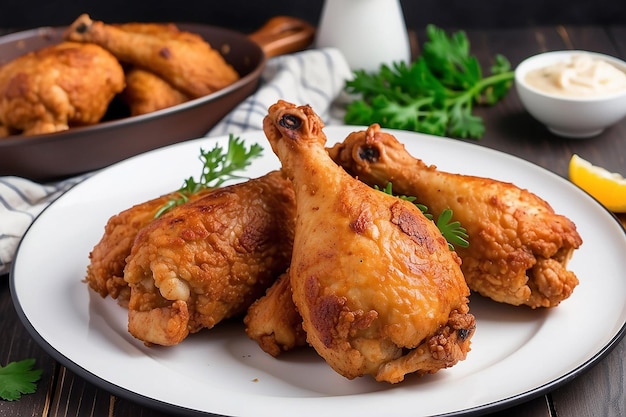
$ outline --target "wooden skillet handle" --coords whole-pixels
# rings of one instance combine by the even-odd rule
[[[269,19],[260,29],[247,36],[261,47],[268,58],[302,50],[311,45],[314,39],[315,33],[315,28],[306,21],[294,17],[284,16],[279,16]]]

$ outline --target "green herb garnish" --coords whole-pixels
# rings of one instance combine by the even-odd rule
[[[460,221],[452,221],[453,211],[449,208],[443,210],[436,220],[436,224],[444,237],[446,239],[451,250],[454,250],[454,245],[462,247],[469,247],[468,235],[466,229],[462,227]]]
[[[9,401],[14,401],[20,399],[21,395],[33,393],[36,391],[36,383],[40,378],[42,373],[42,369],[32,369],[35,363],[35,359],[30,358],[17,362],[9,362],[5,367],[0,366],[0,398]]]
[[[442,235],[448,243],[450,250],[455,250],[454,245],[462,247],[469,247],[468,235],[466,229],[462,227],[460,221],[452,221],[453,211],[450,209],[444,209],[437,219],[435,223]],[[375,185],[374,188],[385,193],[410,202],[417,206],[427,219],[433,221],[433,216],[430,212],[429,214],[427,206],[416,202],[416,197],[412,196],[398,195],[394,195],[392,189],[392,183],[388,182],[385,188],[381,189]]]
[[[224,149],[217,143],[213,149],[206,151],[201,148],[199,158],[203,163],[202,171],[198,181],[192,177],[185,179],[182,187],[176,192],[176,196],[172,198],[158,210],[154,217],[157,218],[167,211],[188,201],[189,197],[193,194],[208,188],[216,188],[220,186],[225,182],[229,180],[246,178],[235,174],[250,165],[253,159],[262,155],[263,148],[256,143],[247,148],[243,140],[230,133],[228,143],[228,149],[224,153]]]
[[[514,75],[509,62],[504,56],[497,54],[489,76],[484,77],[477,57],[470,55],[470,43],[462,30],[449,36],[442,30],[431,24],[427,28],[427,40],[424,44],[422,53],[413,63],[395,62],[390,66],[383,64],[377,73],[369,73],[363,70],[354,70],[354,79],[346,81],[346,92],[361,96],[348,105],[344,120],[347,124],[366,125],[377,123],[383,127],[414,131],[436,135],[477,139],[483,136],[485,128],[482,119],[472,113],[473,105],[492,105],[499,101],[510,89]]]

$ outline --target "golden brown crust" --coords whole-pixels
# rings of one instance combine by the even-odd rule
[[[468,313],[467,306],[463,306],[460,310],[453,310],[450,314],[450,318],[447,324],[439,329],[434,335],[412,350],[406,355],[385,364],[381,367],[375,377],[377,381],[399,382],[403,380],[406,373],[415,372],[418,376],[430,373],[435,373],[439,370],[453,366],[460,360],[464,360],[470,350],[470,341],[475,331],[476,325],[474,316]]]
[[[436,217],[445,209],[452,209],[455,218],[468,230],[470,244],[468,248],[457,247],[457,251],[462,260],[462,270],[471,289],[500,302],[533,307],[552,307],[569,297],[578,283],[577,276],[566,268],[574,250],[583,243],[572,220],[556,213],[548,203],[531,192],[511,184],[487,178],[442,172],[409,154],[401,143],[392,135],[381,132],[379,125],[372,125],[365,131],[355,132],[329,150],[331,157],[348,172],[371,185],[383,186],[392,181],[394,192],[415,197]]]
[[[128,106],[132,117],[160,110],[189,101],[191,97],[177,89],[164,79],[148,69],[131,66],[125,70],[126,80],[126,87],[120,97]],[[174,39],[186,42],[204,43],[203,38],[197,34],[180,30],[174,23],[149,23],[132,22],[113,25],[123,31],[154,36],[163,39]]]
[[[111,101],[116,94],[122,91],[125,85],[123,69],[115,57],[98,45],[69,42],[63,42],[22,55],[0,68],[0,122],[7,130],[30,135],[49,133],[66,130],[73,126],[89,125],[99,122],[105,114]]]
[[[165,31],[158,35],[153,34],[155,25],[143,30],[127,26],[133,30],[125,30],[124,26],[104,24],[104,22],[91,20],[88,15],[84,14],[76,19],[65,33],[65,38],[77,42],[94,43],[108,50],[121,62],[153,72],[183,93],[193,98],[204,96],[227,86],[239,79],[238,74],[211,45],[196,35],[190,34],[171,36],[171,32]]]
[[[373,189],[350,176],[330,159],[324,147],[326,138],[322,131],[323,123],[309,106],[299,106],[280,101],[271,107],[264,123],[264,131],[281,162],[286,176],[292,180],[296,194],[297,219],[292,259],[289,273],[294,303],[301,314],[308,341],[333,369],[347,378],[370,375],[392,383],[400,382],[407,373],[446,367],[465,357],[473,330],[473,321],[467,309],[469,291],[460,269],[458,257],[452,252],[436,227],[415,205]],[[414,360],[399,360],[437,335],[446,335],[441,329],[463,322],[471,327],[464,330],[465,340],[448,339],[449,347],[441,337],[432,345],[430,357],[418,366]],[[448,353],[444,358],[439,352],[443,345]],[[467,320],[456,320],[457,311]],[[391,370],[382,372],[384,366]]]
[[[150,71],[135,67],[127,70],[125,74],[126,80],[126,87],[119,97],[128,105],[131,116],[136,116],[149,113],[171,107],[189,101],[190,97],[175,88],[163,79]]]
[[[124,278],[131,288],[129,307],[129,328],[134,336],[147,343],[169,345],[180,343],[187,334],[196,332],[203,328],[211,328],[224,319],[242,314],[287,269],[291,255],[294,212],[293,190],[279,172],[272,172],[262,177],[239,184],[218,189],[195,201],[172,209],[139,231],[126,262]],[[168,332],[172,323],[180,323],[187,331]],[[186,309],[176,306],[176,302],[185,303]],[[182,317],[175,316],[179,310]]]
[[[244,319],[246,334],[258,343],[262,350],[275,357],[283,352],[306,345],[306,334],[302,327],[302,320],[292,300],[292,293],[288,274],[284,273],[267,291],[266,294],[251,305]]]

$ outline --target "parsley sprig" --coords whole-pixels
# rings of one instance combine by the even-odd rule
[[[42,374],[42,369],[33,369],[36,360],[31,358],[16,362],[9,362],[5,367],[0,366],[0,396],[3,400],[12,401],[20,399],[22,394],[28,394],[36,392],[36,382],[38,382]]]
[[[485,129],[482,119],[473,113],[473,105],[493,105],[506,95],[511,86],[514,75],[508,60],[500,54],[495,56],[490,75],[484,76],[477,58],[470,54],[470,44],[465,33],[460,31],[450,35],[433,25],[427,25],[427,40],[424,44],[422,54],[411,63],[395,62],[390,66],[383,63],[378,72],[370,73],[363,70],[355,70],[353,79],[346,82],[346,92],[361,96],[348,104],[344,120],[347,124],[362,125],[379,124],[384,127],[415,131],[435,135],[477,139],[483,136]]]
[[[459,221],[452,221],[453,211],[450,209],[444,209],[435,222],[436,225],[439,230],[448,243],[449,250],[455,250],[455,245],[461,247],[469,247],[468,235],[466,230]],[[427,219],[433,221],[433,215],[428,212],[427,206],[416,202],[416,197],[403,195],[394,195],[392,189],[392,183],[388,182],[385,188],[381,189],[377,186],[373,187],[385,193],[410,202],[417,206]]]
[[[207,151],[201,148],[199,158],[203,164],[201,173],[198,180],[191,177],[185,179],[182,186],[170,200],[158,209],[154,217],[157,218],[172,208],[183,204],[188,201],[190,196],[206,188],[216,188],[222,185],[229,180],[246,178],[235,173],[244,169],[251,164],[253,159],[262,155],[263,148],[258,144],[253,144],[247,149],[244,140],[230,133],[226,152],[221,145],[216,144],[213,149]]]

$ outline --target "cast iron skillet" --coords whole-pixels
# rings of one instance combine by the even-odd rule
[[[102,122],[91,126],[77,127],[61,132],[31,136],[12,136],[0,139],[0,175],[14,175],[38,181],[50,181],[98,169],[149,150],[190,139],[201,137],[231,110],[257,88],[260,76],[269,57],[305,49],[313,40],[315,29],[304,21],[290,17],[281,16],[271,19],[259,30],[249,36],[223,28],[198,24],[177,24],[181,29],[197,33],[204,37],[211,45],[222,53],[227,61],[237,70],[241,77],[237,82],[212,94],[175,106],[140,116],[126,116],[120,111],[116,115],[115,104],[111,105],[111,110]],[[45,27],[12,34],[0,38],[0,65],[5,63],[27,52],[60,42],[66,27]]]

